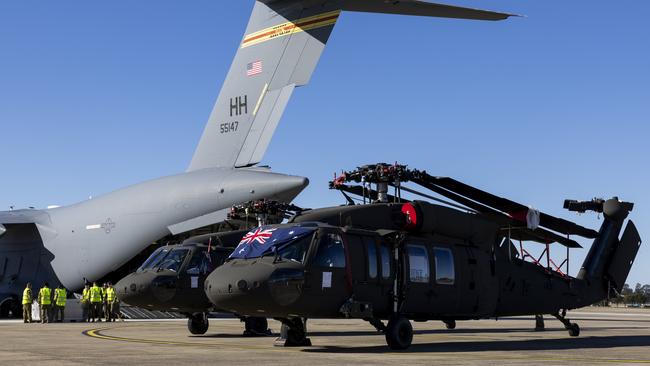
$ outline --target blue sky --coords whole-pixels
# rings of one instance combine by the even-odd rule
[[[546,211],[596,228],[601,223],[595,215],[576,216],[561,209],[563,199],[619,196],[637,204],[632,216],[644,237],[650,235],[649,161],[650,79],[650,26],[647,21],[650,4],[646,1],[615,2],[611,1],[464,1],[455,4],[509,11],[527,16],[500,22],[481,22],[349,13],[342,16],[310,85],[296,91],[264,160],[276,171],[310,177],[311,185],[296,202],[309,208],[342,203],[339,194],[327,190],[327,181],[335,171],[377,161],[396,161],[440,175],[446,175]],[[253,1],[196,0],[189,2],[158,0],[95,2],[75,0],[56,2],[5,0],[0,3],[0,140],[1,146],[0,209],[72,203],[147,179],[180,172],[186,168],[243,33]],[[650,282],[650,249],[643,247],[628,282]],[[580,263],[586,250],[575,251],[574,263]]]

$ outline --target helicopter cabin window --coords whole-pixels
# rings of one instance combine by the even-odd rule
[[[380,245],[381,264],[382,278],[385,279],[390,279],[391,273],[391,253],[389,249],[386,245]]]
[[[377,278],[378,273],[377,262],[377,253],[376,244],[374,239],[370,237],[363,237],[363,241],[365,245],[367,255],[368,265],[368,276],[371,280]]]
[[[417,283],[429,283],[429,264],[428,253],[426,247],[419,245],[407,245],[407,251],[409,263],[410,282]]]
[[[325,233],[320,241],[317,253],[314,260],[314,265],[321,267],[332,268],[345,268],[346,263],[345,252],[342,239],[340,235],[335,233]]]
[[[454,285],[455,281],[455,273],[453,253],[450,249],[444,248],[435,247],[434,250],[435,257],[436,277],[436,283],[446,285]]]

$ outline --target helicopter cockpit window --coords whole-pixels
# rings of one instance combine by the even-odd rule
[[[429,264],[428,253],[426,247],[419,245],[407,245],[406,247],[408,256],[409,264],[410,282],[419,283],[429,283]]]
[[[450,249],[444,248],[440,248],[436,247],[434,250],[435,255],[436,277],[436,283],[440,284],[449,285],[453,285],[455,281],[455,274],[454,261],[453,254]]]
[[[280,248],[278,251],[278,256],[283,259],[293,260],[298,262],[303,263],[308,249],[314,235],[307,235],[309,236],[304,236],[293,241]]]
[[[169,270],[177,272],[188,254],[189,254],[189,249],[173,249],[164,259],[160,264],[155,267],[161,270]]]
[[[144,270],[153,268],[159,264],[165,256],[169,253],[170,249],[169,248],[163,247],[164,248],[159,248],[150,255],[147,259],[137,271],[140,272],[144,271]]]
[[[340,235],[335,233],[326,233],[322,238],[319,244],[318,250],[314,260],[314,265],[321,267],[332,268],[345,268],[346,263],[345,252],[342,239]]]
[[[207,274],[211,272],[213,268],[213,266],[207,250],[195,250],[195,251],[187,266],[187,273],[192,275]]]

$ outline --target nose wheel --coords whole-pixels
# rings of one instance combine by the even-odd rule
[[[209,327],[208,313],[194,313],[189,316],[188,321],[188,329],[192,335],[202,335],[206,333]]]
[[[389,347],[394,350],[404,350],[410,347],[413,337],[413,329],[411,323],[407,318],[400,316],[395,316],[389,320],[386,331],[385,338],[386,336],[386,341]]]

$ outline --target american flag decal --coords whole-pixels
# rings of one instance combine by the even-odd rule
[[[247,65],[247,76],[253,76],[262,73],[263,69],[263,64],[261,60],[257,60],[259,61],[252,62]]]

